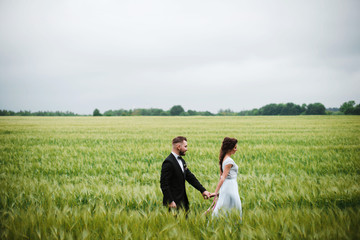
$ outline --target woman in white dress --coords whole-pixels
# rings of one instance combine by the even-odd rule
[[[220,179],[216,188],[215,192],[211,194],[212,198],[213,196],[218,197],[216,205],[212,214],[214,216],[218,216],[220,212],[228,212],[234,210],[239,212],[241,219],[242,217],[242,210],[240,196],[239,198],[237,179],[238,167],[231,157],[231,155],[235,154],[237,150],[237,139],[233,138],[225,137],[222,144],[219,157],[220,175]]]

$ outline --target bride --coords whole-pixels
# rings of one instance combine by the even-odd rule
[[[242,215],[242,210],[240,196],[239,198],[237,179],[238,167],[231,157],[231,155],[235,154],[237,150],[237,139],[233,138],[225,137],[222,143],[220,151],[219,159],[220,175],[220,179],[216,188],[215,192],[211,194],[211,197],[215,196],[216,197],[219,195],[216,205],[212,214],[214,216],[218,216],[220,212],[224,211],[225,212],[230,211],[234,209],[239,212],[241,219]]]

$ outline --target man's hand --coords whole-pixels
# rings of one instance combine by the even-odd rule
[[[210,197],[210,193],[208,191],[204,191],[202,194],[204,198],[205,199],[209,199]]]
[[[173,200],[169,205],[169,208],[177,208],[176,204]]]

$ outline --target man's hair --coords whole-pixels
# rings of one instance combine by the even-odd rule
[[[173,146],[174,145],[178,143],[182,143],[183,141],[187,141],[186,137],[181,136],[177,136],[179,137],[175,137],[172,141]]]

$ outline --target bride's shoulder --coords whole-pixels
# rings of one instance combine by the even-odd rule
[[[224,159],[223,163],[225,164],[234,163],[234,160],[230,157],[226,157],[228,158]]]

